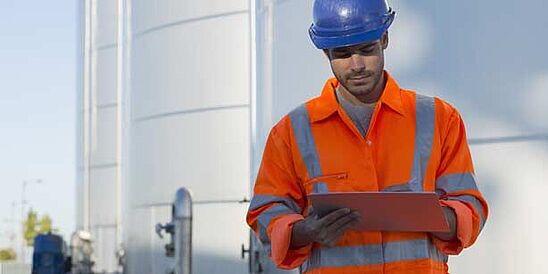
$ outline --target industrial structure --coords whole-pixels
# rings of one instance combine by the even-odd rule
[[[283,0],[158,0],[80,0],[81,64],[79,74],[79,141],[77,230],[89,232],[93,248],[93,272],[100,273],[159,274],[175,271],[177,246],[167,234],[176,230],[176,195],[181,188],[189,190],[192,201],[191,260],[193,273],[286,273],[271,266],[244,221],[253,183],[269,130],[283,115],[310,97],[317,95],[330,72],[323,53],[314,49],[307,36],[307,29],[311,21],[311,1]],[[448,71],[463,69],[447,50],[432,51],[432,45],[418,48],[407,44],[433,42],[432,36],[443,32],[424,23],[403,1],[392,1],[401,18],[396,19],[387,61],[388,68],[405,81],[402,86],[427,89],[420,92],[448,97],[458,103],[466,102],[466,94],[438,93],[437,85],[423,81],[414,69],[420,66],[429,76],[453,84],[448,76],[439,72],[440,60],[455,61]],[[513,258],[518,266],[533,267],[542,262],[542,256],[503,251],[489,222],[471,256],[452,258],[449,264],[464,273],[529,273],[504,267],[505,258]],[[496,176],[497,168],[492,168],[490,142],[511,142],[499,150],[498,165],[502,167],[505,153],[518,153],[512,142],[524,139],[472,139],[473,146],[480,183],[488,199],[495,193],[505,199],[514,200],[512,187],[500,187],[506,178]],[[502,200],[493,200],[492,222],[501,226],[513,220],[523,220],[521,213],[527,206],[505,207]],[[464,105],[462,109],[476,133],[472,136],[492,137],[491,132],[480,129],[485,120],[471,121],[474,115],[485,117],[481,112],[487,110]],[[475,39],[475,34],[463,35],[457,28],[454,39]],[[528,181],[548,179],[544,173],[527,177]],[[451,25],[454,18],[433,18]],[[518,242],[510,241],[515,250],[524,250]],[[496,211],[500,205],[508,216],[502,216]],[[531,241],[533,236],[521,235],[523,241]],[[519,131],[505,130],[503,134],[514,135]],[[527,195],[538,196],[531,186]],[[487,102],[491,98],[478,96],[477,100]],[[533,250],[542,250],[542,245],[533,245]],[[430,7],[431,14],[436,14],[437,7]],[[417,36],[410,36],[408,31],[417,31]],[[548,221],[539,215],[538,223]],[[451,51],[451,41],[450,37],[446,48]],[[434,54],[429,60],[425,51]]]
[[[193,273],[245,273],[249,268],[247,251],[250,247],[250,234],[244,219],[254,174],[258,164],[267,131],[277,118],[314,92],[295,94],[294,89],[303,89],[309,85],[303,81],[301,87],[282,78],[296,76],[277,67],[273,58],[294,58],[298,56],[281,56],[286,50],[272,47],[278,29],[284,28],[282,17],[275,21],[276,4],[271,2],[255,6],[253,1],[86,1],[83,10],[84,57],[81,102],[82,140],[79,196],[81,202],[79,228],[90,232],[94,240],[95,272],[121,272],[119,261],[123,259],[127,273],[167,273],[173,266],[173,259],[165,255],[169,237],[160,238],[155,232],[156,225],[168,223],[172,218],[172,202],[176,190],[184,186],[193,193]],[[323,64],[322,56],[315,56],[316,64],[303,62],[303,71]],[[326,69],[323,74],[309,73],[319,87],[326,74]],[[308,51],[307,37],[300,37],[302,51]],[[308,10],[308,4],[302,2],[297,10]],[[280,101],[286,95],[293,99]],[[125,258],[115,257],[123,252]],[[266,262],[261,268],[269,268]]]

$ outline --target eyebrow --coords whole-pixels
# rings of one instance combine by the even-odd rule
[[[373,42],[373,43],[357,45],[353,46],[346,47],[342,47],[331,49],[334,51],[345,51],[352,48],[362,49],[364,48],[368,48],[376,45],[376,42]]]
[[[359,45],[358,48],[364,48],[371,47],[376,45],[376,43],[368,43],[370,44]]]

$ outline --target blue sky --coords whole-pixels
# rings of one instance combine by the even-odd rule
[[[74,226],[74,216],[76,124],[77,28],[77,18],[76,1],[62,0],[50,1],[6,0],[0,2],[0,191],[0,247],[6,246],[9,242],[6,235],[13,227],[13,223],[9,222],[13,200],[17,202],[15,217],[19,222],[22,181],[27,179],[42,178],[43,184],[31,184],[27,189],[27,199],[30,205],[41,213],[48,213],[53,219],[54,226],[60,228],[65,235],[69,235]]]

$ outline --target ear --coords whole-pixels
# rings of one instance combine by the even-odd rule
[[[330,60],[329,50],[327,49],[323,49],[323,51],[326,57]]]
[[[388,35],[388,31],[386,31],[381,38],[381,43],[383,51],[384,50],[388,47],[389,41]]]

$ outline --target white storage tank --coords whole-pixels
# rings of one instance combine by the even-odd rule
[[[82,50],[81,76],[80,81],[81,93],[78,97],[79,101],[79,115],[80,123],[78,127],[79,144],[78,149],[80,156],[78,160],[78,186],[77,193],[78,199],[77,230],[85,230],[90,232],[93,238],[94,258],[95,264],[94,271],[101,273],[116,273],[120,270],[117,259],[114,255],[122,241],[121,234],[121,206],[120,202],[121,172],[121,124],[119,118],[121,110],[118,89],[118,54],[119,48],[118,15],[118,1],[107,0],[90,0],[79,2],[81,27],[79,31],[83,39],[80,43]]]
[[[248,245],[249,231],[245,225],[246,203],[239,203],[250,194],[251,90],[252,84],[251,61],[251,8],[248,0],[228,1],[155,1],[141,0],[131,2],[131,32],[130,91],[127,100],[130,112],[128,133],[129,143],[128,155],[129,159],[124,229],[127,249],[127,270],[131,273],[165,273],[173,261],[166,259],[164,246],[169,239],[161,239],[153,233],[155,224],[171,221],[171,203],[178,188],[185,187],[192,191],[194,201],[193,234],[193,273],[246,273],[248,263],[240,258],[242,244]]]

